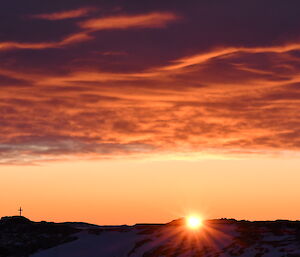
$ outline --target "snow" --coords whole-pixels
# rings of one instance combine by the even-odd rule
[[[127,256],[127,252],[129,252],[133,247],[137,238],[137,235],[135,231],[125,232],[119,232],[114,231],[110,232],[107,232],[96,235],[90,234],[86,232],[82,232],[77,234],[78,240],[68,243],[36,253],[31,257],[65,257],[69,256],[76,257],[123,257]]]
[[[90,227],[77,234],[78,239],[37,253],[29,257],[138,257],[145,256],[154,257],[177,256],[175,257],[209,256],[230,257],[234,256],[251,257],[255,256],[268,257],[281,257],[287,254],[300,254],[300,245],[296,240],[292,233],[277,235],[259,226],[257,230],[261,237],[257,240],[252,238],[256,226],[248,223],[242,224],[237,223],[233,224],[212,223],[195,234],[184,227],[165,225],[154,227],[149,226],[137,227],[96,227],[96,233],[91,232]]]

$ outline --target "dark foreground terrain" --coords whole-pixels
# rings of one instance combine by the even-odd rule
[[[288,257],[300,257],[300,221],[265,221],[254,222],[230,220],[226,219],[205,221],[203,226],[197,230],[191,230],[187,228],[183,218],[166,224],[139,224],[132,226],[99,226],[82,223],[65,223],[33,222],[23,217],[3,217],[0,222],[0,257],[13,256],[19,257],[23,256],[38,257],[163,257],[194,257],[203,256],[220,257],[224,256],[271,257],[283,256]]]

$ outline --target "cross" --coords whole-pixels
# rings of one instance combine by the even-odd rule
[[[19,211],[20,215],[21,217],[22,215],[22,211],[24,210],[20,207],[18,211]]]

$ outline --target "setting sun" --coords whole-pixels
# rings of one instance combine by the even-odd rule
[[[191,216],[187,217],[187,226],[191,229],[197,229],[202,226],[202,222],[201,218],[200,218],[196,216]]]

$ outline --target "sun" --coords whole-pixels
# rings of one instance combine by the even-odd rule
[[[199,229],[202,225],[202,219],[200,217],[196,216],[192,215],[194,216],[188,216],[186,219],[187,226],[191,229],[195,229],[193,230]]]

